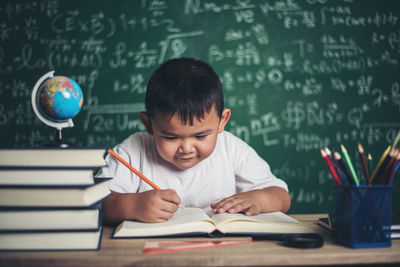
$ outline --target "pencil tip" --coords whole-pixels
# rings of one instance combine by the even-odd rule
[[[329,155],[331,155],[331,152],[329,148],[327,147],[325,147],[325,152]]]
[[[361,154],[362,152],[363,154],[364,150],[360,142],[358,142],[358,149]]]

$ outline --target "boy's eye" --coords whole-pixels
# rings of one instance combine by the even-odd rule
[[[196,138],[199,139],[203,139],[207,137],[207,135],[197,135]]]
[[[163,136],[164,139],[171,140],[176,140],[177,138],[178,137],[167,136]]]

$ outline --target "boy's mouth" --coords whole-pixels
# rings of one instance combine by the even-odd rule
[[[176,157],[178,159],[176,160],[183,161],[189,161],[194,159],[196,157],[192,155],[188,156],[188,155],[183,156],[184,155]]]
[[[194,158],[192,157],[186,157],[182,158],[178,158],[179,160],[184,161],[188,161]]]

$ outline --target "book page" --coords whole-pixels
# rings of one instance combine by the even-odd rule
[[[176,211],[172,218],[170,218],[167,222],[161,223],[164,224],[181,224],[189,222],[198,221],[207,221],[213,224],[215,223],[213,221],[202,209],[198,208],[192,208],[188,207],[182,209],[180,208]]]
[[[281,212],[273,212],[271,213],[265,213],[253,216],[247,216],[241,213],[233,214],[224,213],[222,214],[215,214],[209,213],[209,215],[215,222],[217,226],[217,229],[223,233],[310,233],[315,232],[309,226]]]
[[[219,225],[233,221],[244,221],[265,222],[288,223],[298,223],[299,221],[281,212],[278,212],[264,213],[252,216],[247,216],[241,213],[231,214],[227,213],[219,214],[213,214],[212,212],[208,212],[208,216],[213,219],[216,224]]]
[[[160,223],[146,223],[135,221],[124,221],[118,226],[113,237],[132,236],[136,237],[141,236],[146,236],[169,235],[194,232],[212,232],[215,228],[215,224],[202,209],[196,208],[186,208],[182,209],[179,209],[168,221]]]

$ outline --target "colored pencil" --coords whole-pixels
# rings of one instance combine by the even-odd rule
[[[394,164],[397,158],[398,152],[399,154],[399,149],[395,148],[397,149],[392,149],[390,153],[389,154],[388,161],[389,161],[385,168],[381,168],[384,170],[382,176],[376,178],[380,179],[380,183],[383,184],[385,184],[388,180],[389,182],[391,172],[393,165],[391,164]],[[388,179],[386,179],[387,175],[389,175]],[[396,165],[395,163],[394,168]]]
[[[388,184],[391,185],[393,181],[394,177],[395,174],[400,166],[400,161],[399,163],[400,157],[400,152],[399,150],[397,155],[390,174],[388,180]],[[395,149],[397,145],[400,140],[400,130],[399,130],[393,142],[392,146],[392,150]]]
[[[343,171],[341,167],[333,155],[333,154],[328,147],[324,147],[323,149],[324,149],[328,157],[328,158],[332,164],[333,167],[342,183],[343,184],[347,184],[346,178],[346,174]]]
[[[337,184],[342,185],[342,183],[332,164],[327,155],[325,150],[321,148],[320,149],[320,150],[322,157],[326,163],[328,167],[329,171],[330,169],[331,174],[336,182]]]
[[[343,184],[344,184],[348,185],[349,183],[352,184],[351,180],[349,180],[350,176],[350,175],[342,158],[342,157],[339,152],[335,151],[334,152],[334,157],[337,163],[341,173]]]
[[[389,175],[388,185],[391,185],[393,182],[394,176],[400,165],[399,160],[400,162],[400,153],[398,153],[395,161],[393,165],[393,166],[390,176]]]
[[[356,175],[353,165],[345,147],[342,144],[341,147],[343,154],[345,160],[349,168],[351,175],[352,176],[354,181],[357,186],[359,186],[359,181]]]
[[[371,184],[370,180],[370,176],[369,173],[365,156],[364,150],[361,144],[362,143],[358,143],[358,152],[360,159],[364,174],[366,182],[370,185]]]
[[[391,146],[389,145],[382,155],[379,161],[370,178],[372,184],[373,180],[374,182],[375,176],[376,176],[378,172],[381,167],[381,166],[389,152],[391,148]]]
[[[332,159],[332,154],[329,148],[327,147],[323,147],[323,148],[325,151],[327,155],[328,156],[330,156],[328,157]]]
[[[332,154],[330,150],[328,150],[330,149],[324,146],[322,149],[324,150],[328,158],[332,164],[332,165],[337,173],[338,174],[339,174],[334,163],[332,159]]]
[[[339,177],[340,179],[340,173],[338,169],[338,167],[332,155],[332,153],[329,148],[324,146],[323,149],[326,153],[328,157],[328,158],[332,164],[332,165]]]
[[[383,173],[384,173],[386,169],[393,157],[393,154],[392,149],[385,158],[375,176],[374,183],[375,184],[382,184],[386,183],[384,181]]]
[[[400,140],[400,131],[399,131],[396,136],[394,140],[392,145],[392,149],[395,149],[397,145]]]
[[[369,171],[370,175],[373,171],[373,166],[372,157],[371,153],[368,153],[368,159],[367,157],[368,163]],[[371,176],[370,178],[370,183],[371,181]]]
[[[113,151],[114,150],[108,149],[108,153],[110,154],[124,165],[134,173],[148,184],[154,189],[157,190],[161,190],[160,188],[147,178],[141,173],[124,160]]]
[[[141,173],[115,153],[112,149],[108,149],[108,153],[113,156],[113,157],[119,161],[129,169],[133,172],[140,178],[146,182],[148,184],[154,189],[157,190],[162,190],[150,180]],[[183,209],[182,205],[179,205],[179,208]]]

